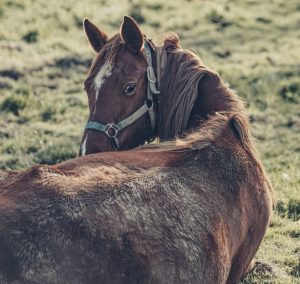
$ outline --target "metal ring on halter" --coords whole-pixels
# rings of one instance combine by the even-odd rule
[[[110,138],[116,138],[118,134],[119,130],[115,124],[113,123],[109,123],[109,125],[108,123],[105,131],[106,135]]]

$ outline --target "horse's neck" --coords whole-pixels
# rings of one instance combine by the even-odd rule
[[[228,88],[225,84],[221,82],[214,84],[211,83],[209,78],[203,78],[199,84],[198,89],[198,97],[190,114],[189,120],[188,124],[187,129],[198,127],[200,122],[204,120],[211,115],[217,112],[224,113],[222,114],[231,113],[237,113],[244,112],[244,104],[234,92]]]
[[[201,60],[194,54],[188,51],[183,50],[179,50],[169,54],[162,79],[160,99],[159,107],[158,132],[160,139],[165,140],[171,139],[191,128],[198,126],[200,121],[217,112],[241,112],[244,108],[243,104],[239,98],[223,83],[219,75],[215,72],[204,66]]]

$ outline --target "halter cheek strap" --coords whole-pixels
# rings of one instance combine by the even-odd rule
[[[149,114],[151,124],[152,132],[154,132],[155,128],[155,116],[153,98],[153,94],[158,94],[161,92],[156,89],[156,79],[152,63],[151,47],[145,39],[144,48],[146,57],[148,65],[147,70],[147,78],[148,82],[147,91],[147,98],[142,106],[136,111],[128,117],[116,124],[112,123],[103,124],[98,122],[92,121],[88,121],[85,127],[85,129],[98,131],[104,133],[111,141],[114,150],[119,150],[120,145],[117,137],[119,132],[121,131],[136,121],[148,112]]]
[[[149,115],[151,123],[152,130],[154,133],[155,127],[155,116],[153,100],[153,94],[157,95],[161,92],[157,90],[156,85],[156,79],[153,67],[151,51],[150,47],[147,41],[145,40],[144,48],[147,61],[148,65],[147,70],[147,77],[148,81],[147,94],[147,99],[152,102],[149,108]]]

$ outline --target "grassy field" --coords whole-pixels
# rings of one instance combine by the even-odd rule
[[[165,32],[173,31],[179,34],[183,47],[195,49],[207,65],[219,71],[223,79],[231,85],[247,103],[252,124],[252,132],[257,141],[257,146],[276,193],[277,203],[272,224],[257,255],[258,260],[269,265],[269,269],[257,269],[245,279],[242,283],[300,283],[300,62],[300,3],[296,0],[260,0],[170,1],[146,0],[142,1],[92,0],[80,1],[64,0],[0,0],[0,169],[19,169],[42,163],[55,163],[74,157],[78,151],[83,128],[88,115],[87,98],[83,90],[83,84],[89,64],[94,55],[82,31],[82,18],[89,18],[110,35],[118,31],[123,15],[131,15],[140,23],[145,33],[159,43]]]

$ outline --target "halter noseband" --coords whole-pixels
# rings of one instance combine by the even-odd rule
[[[115,151],[119,150],[120,145],[117,137],[118,133],[136,121],[141,117],[148,112],[149,114],[151,124],[152,132],[154,132],[155,128],[155,114],[154,110],[153,95],[161,93],[156,89],[156,77],[154,71],[152,60],[151,50],[151,46],[149,42],[145,38],[144,47],[145,53],[148,65],[147,70],[147,78],[148,82],[147,91],[147,97],[143,105],[136,111],[128,117],[121,121],[116,124],[112,123],[103,124],[98,122],[92,121],[88,121],[84,129],[95,130],[103,133],[111,140],[112,146]]]

